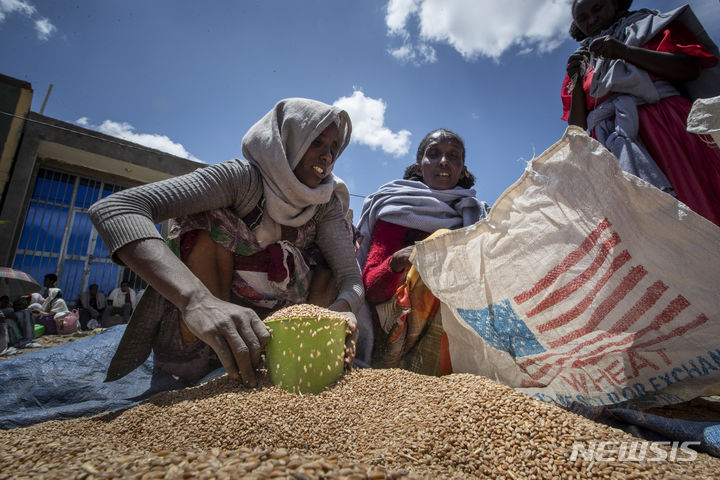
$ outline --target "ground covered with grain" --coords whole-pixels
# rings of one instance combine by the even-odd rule
[[[0,361],[19,356],[28,353],[34,352],[43,349],[51,348],[69,343],[86,338],[101,332],[105,329],[98,329],[87,331],[83,331],[79,330],[71,334],[61,335],[44,335],[33,340],[36,343],[40,344],[42,347],[34,348],[16,349],[11,355],[0,355]]]
[[[573,441],[637,441],[633,437],[574,415],[552,405],[538,401],[482,377],[456,374],[440,378],[423,376],[400,370],[359,370],[345,376],[338,384],[319,395],[295,395],[267,385],[248,391],[225,377],[196,388],[161,394],[144,403],[124,411],[82,419],[49,422],[21,429],[0,432],[0,478],[471,478],[614,478],[623,480],[669,478],[718,478],[720,460],[700,453],[693,462],[615,462],[569,461]]]

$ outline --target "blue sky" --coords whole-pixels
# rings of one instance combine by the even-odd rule
[[[570,0],[273,0],[217,1],[177,0],[72,1],[0,0],[0,73],[30,82],[34,87],[33,111],[39,111],[49,83],[54,85],[44,114],[210,164],[241,156],[241,140],[246,130],[281,98],[302,96],[347,107],[354,123],[354,141],[339,160],[334,172],[346,181],[353,195],[368,195],[385,182],[401,177],[404,168],[413,162],[417,144],[428,131],[442,126],[457,131],[466,141],[468,167],[476,176],[478,197],[491,203],[522,174],[527,162],[557,141],[564,132],[559,94],[567,58],[577,45],[567,34]],[[714,41],[720,41],[720,1],[635,1],[632,7],[668,10],[689,2]],[[353,197],[351,205],[358,216],[363,198]]]

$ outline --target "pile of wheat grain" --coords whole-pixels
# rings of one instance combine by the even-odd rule
[[[440,378],[423,376],[400,370],[359,370],[345,376],[335,385],[319,395],[295,395],[265,384],[255,389],[244,389],[225,377],[192,389],[164,393],[126,411],[82,419],[48,422],[26,428],[0,432],[0,477],[102,478],[236,478],[247,475],[251,478],[388,478],[406,475],[410,478],[614,478],[626,480],[636,478],[718,478],[720,460],[700,453],[694,462],[591,462],[580,457],[570,462],[571,445],[576,441],[611,441],[634,440],[629,435],[595,423],[481,377],[457,374]]]
[[[280,319],[299,318],[317,318],[340,319],[347,321],[347,318],[344,313],[335,311],[309,304],[299,304],[283,308],[275,312],[266,318],[264,321],[267,322]]]

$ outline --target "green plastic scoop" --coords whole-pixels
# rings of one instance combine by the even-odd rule
[[[271,332],[271,339],[266,347],[266,359],[272,383],[289,392],[317,394],[339,379],[343,372],[344,364],[344,340],[349,331],[346,320],[339,318],[293,317],[265,321]]]

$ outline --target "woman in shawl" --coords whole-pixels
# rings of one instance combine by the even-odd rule
[[[401,367],[421,373],[432,374],[450,373],[451,369],[447,345],[439,318],[433,321],[440,303],[426,287],[409,260],[414,243],[444,231],[470,225],[485,217],[488,205],[475,199],[474,178],[465,167],[465,149],[463,140],[454,132],[444,129],[438,129],[427,134],[418,147],[415,163],[407,169],[403,179],[387,183],[365,200],[358,226],[363,238],[358,254],[358,259],[362,269],[367,301],[372,317],[372,344],[371,365],[377,367]],[[360,322],[365,331],[361,331],[362,338],[367,338],[366,314]]]
[[[587,129],[618,158],[621,168],[674,195],[693,210],[720,226],[720,150],[710,137],[688,133],[686,123],[691,106],[690,98],[713,97],[720,94],[720,75],[716,66],[718,51],[688,6],[665,13],[647,10],[629,11],[632,0],[575,0],[572,5],[573,23],[570,30],[571,36],[581,42],[580,49],[569,57],[562,93],[565,120],[570,124]]]
[[[152,344],[155,366],[191,384],[214,369],[218,360],[230,375],[250,386],[257,384],[254,371],[269,334],[260,317],[280,308],[309,300],[313,268],[326,261],[337,283],[336,292],[321,305],[337,311],[352,311],[362,303],[363,291],[348,223],[345,219],[350,197],[345,184],[331,173],[336,160],[350,141],[351,123],[346,111],[314,100],[296,98],[282,100],[247,132],[241,144],[245,160],[238,159],[199,169],[187,175],[119,192],[91,206],[90,216],[116,261],[126,264],[150,284],[131,319],[108,372],[108,380],[118,379],[146,360]],[[173,217],[167,246],[153,225]]]
[[[37,322],[45,326],[47,334],[58,334],[58,321],[70,313],[66,303],[62,298],[62,293],[61,289],[53,287],[48,287],[47,294],[42,304],[34,303],[27,308],[39,315]]]

